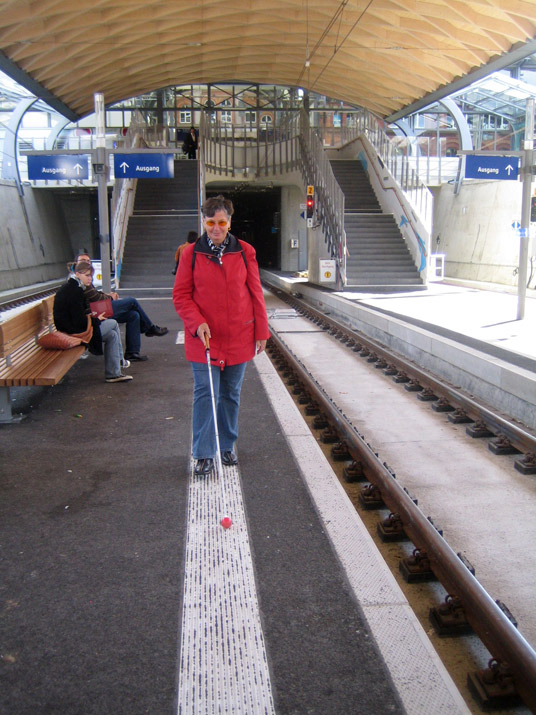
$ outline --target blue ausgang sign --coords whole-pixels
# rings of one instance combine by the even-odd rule
[[[114,168],[115,178],[173,178],[174,172],[173,154],[155,154],[143,153],[133,154],[114,154]]]
[[[50,179],[57,180],[80,179],[88,179],[88,155],[30,155],[27,157],[28,161],[28,180],[45,180]]]
[[[519,157],[515,156],[498,156],[466,155],[465,178],[482,179],[511,180],[516,180],[518,177],[519,163]]]

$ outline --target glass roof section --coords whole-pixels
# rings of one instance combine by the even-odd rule
[[[524,122],[527,98],[536,97],[536,85],[512,78],[507,72],[499,72],[477,81],[468,87],[455,93],[450,96],[461,108],[465,114],[475,113],[496,115],[502,117],[514,125]],[[437,103],[427,108],[429,111],[438,107]]]

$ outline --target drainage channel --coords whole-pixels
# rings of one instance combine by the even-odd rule
[[[506,613],[481,586],[462,557],[454,552],[433,524],[421,511],[410,494],[400,486],[393,471],[379,459],[378,455],[309,372],[276,335],[272,334],[269,349],[270,358],[292,383],[296,383],[295,394],[299,394],[299,402],[306,405],[306,412],[311,415],[317,413],[316,426],[324,426],[326,439],[335,443],[331,452],[335,459],[346,459],[349,463],[345,470],[348,480],[359,479],[364,473],[369,481],[360,494],[360,500],[366,507],[388,507],[390,514],[383,527],[388,532],[399,531],[416,546],[411,556],[401,564],[401,569],[406,571],[407,580],[426,580],[428,572],[442,584],[448,595],[444,605],[435,614],[440,626],[454,613],[457,621],[472,629],[493,656],[486,669],[468,675],[468,687],[484,709],[503,707],[522,702],[536,712],[536,653],[516,629]]]

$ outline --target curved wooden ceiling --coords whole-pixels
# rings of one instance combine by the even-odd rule
[[[536,0],[269,0],[200,0],[196,3],[169,0],[0,0],[0,47],[9,64],[13,64],[78,115],[92,113],[94,92],[103,92],[107,104],[172,85],[224,82],[244,82],[298,86],[372,110],[381,116],[390,115],[536,36]]]

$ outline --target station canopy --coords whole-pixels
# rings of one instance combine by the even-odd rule
[[[388,119],[430,104],[442,91],[445,97],[460,80],[480,72],[490,73],[510,63],[514,57],[536,52],[536,0],[235,0],[200,0],[196,3],[161,0],[0,0],[0,68],[72,120],[93,112],[95,92],[103,93],[107,105],[169,86],[226,82],[274,84],[304,88],[369,110]]]

